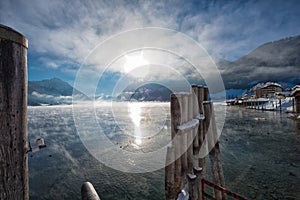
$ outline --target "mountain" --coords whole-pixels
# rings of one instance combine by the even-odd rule
[[[32,106],[45,105],[72,104],[72,99],[73,91],[74,89],[74,94],[79,95],[79,97],[83,99],[83,100],[87,100],[88,98],[87,96],[72,87],[72,86],[65,82],[57,78],[51,78],[53,79],[49,79],[40,81],[28,81],[28,105]]]
[[[130,89],[129,88],[124,90],[124,92],[117,97],[117,100],[128,101],[133,101],[131,100],[138,101],[161,101],[165,102],[170,100],[170,96],[172,92],[171,90],[159,84],[151,83],[150,83],[139,87],[133,91]]]
[[[225,85],[226,89],[248,89],[259,82],[264,82],[271,81],[278,82],[288,87],[300,83],[300,35],[295,37],[291,37],[272,42],[267,43],[260,46],[248,54],[242,57],[237,60],[232,62],[224,60],[220,60],[217,64],[221,72]]]

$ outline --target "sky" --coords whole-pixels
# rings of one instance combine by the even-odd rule
[[[72,84],[80,67],[89,60],[88,56],[94,51],[97,46],[113,36],[132,29],[148,27],[158,27],[178,31],[190,37],[201,45],[213,59],[224,59],[233,61],[248,53],[264,43],[300,34],[300,4],[298,0],[248,0],[224,1],[208,0],[189,1],[169,0],[154,1],[142,0],[138,1],[122,0],[95,1],[97,0],[68,1],[54,0],[50,1],[30,0],[26,1],[18,0],[1,0],[0,5],[0,23],[15,29],[27,37],[29,41],[28,58],[28,80],[40,80],[54,77],[58,77]],[[123,44],[118,43],[111,46],[105,54],[113,52]],[[121,73],[125,72],[117,67],[113,70],[109,70],[108,74]],[[97,70],[106,67],[100,61]],[[135,43],[139,35],[130,42]],[[180,41],[173,45],[180,46]]]

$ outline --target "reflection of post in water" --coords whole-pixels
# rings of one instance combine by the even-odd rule
[[[167,155],[165,171],[165,195],[167,200],[184,198],[185,194],[181,191],[185,188],[189,194],[189,199],[196,200],[211,196],[206,193],[202,194],[201,189],[205,189],[205,185],[201,185],[203,179],[205,181],[206,167],[205,157],[201,156],[206,154],[206,149],[210,150],[209,155],[211,166],[211,170],[213,182],[215,185],[214,193],[211,195],[216,199],[225,199],[225,193],[217,189],[223,187],[224,188],[225,184],[220,156],[220,151],[216,125],[213,106],[213,103],[209,101],[208,87],[198,86],[193,86],[192,89],[193,93],[189,94],[190,93],[171,94],[171,125],[172,145],[167,150]],[[203,182],[207,184],[209,182]]]

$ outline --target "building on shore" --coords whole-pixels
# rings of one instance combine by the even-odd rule
[[[274,98],[277,91],[278,92],[283,92],[283,88],[280,84],[273,82],[269,82],[265,83],[259,83],[252,88],[254,89],[252,89],[254,93],[254,98]]]
[[[295,110],[293,110],[297,113],[300,113],[300,87],[296,87],[292,88],[294,89],[291,94],[291,96],[295,97],[294,98],[295,104]]]

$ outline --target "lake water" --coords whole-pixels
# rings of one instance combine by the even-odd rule
[[[29,155],[29,177],[30,199],[81,199],[80,189],[83,182],[88,181],[92,182],[102,200],[109,199],[164,199],[164,169],[159,169],[153,172],[143,173],[128,173],[119,171],[106,166],[93,157],[81,142],[76,130],[71,106],[55,106],[51,107],[28,107],[28,130],[29,138],[32,142],[39,137],[43,137],[48,147],[38,152]],[[223,131],[220,140],[221,156],[227,188],[246,196],[250,199],[300,199],[300,123],[287,118],[287,114],[276,112],[264,112],[234,107],[227,107],[226,118]],[[96,107],[95,112],[98,122],[102,127],[101,131],[112,141],[113,145],[125,151],[134,152],[149,152],[167,145],[170,140],[170,120],[168,103],[160,103],[142,104],[136,103],[140,109],[128,110],[127,106],[118,105],[113,114],[109,106],[100,104]],[[95,111],[85,105],[82,109],[82,116],[87,118],[87,127],[89,119],[86,114]],[[137,122],[143,129],[138,131],[134,129]],[[223,104],[216,104],[215,109],[220,109]],[[155,135],[147,130],[155,130]]]

